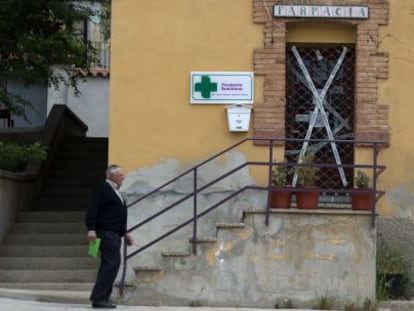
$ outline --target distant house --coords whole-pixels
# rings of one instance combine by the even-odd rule
[[[57,91],[53,86],[49,87],[46,85],[38,84],[28,88],[19,83],[9,81],[7,87],[9,91],[29,101],[33,105],[34,109],[27,108],[26,111],[28,122],[21,116],[11,116],[13,127],[38,127],[43,125],[49,112],[54,104],[64,104],[74,111],[82,121],[86,123],[89,129],[86,135],[97,137],[108,137],[108,131],[109,82],[110,72],[110,41],[105,39],[101,27],[100,16],[96,15],[89,19],[78,23],[75,35],[85,40],[89,40],[98,51],[99,59],[97,63],[91,65],[88,72],[78,72],[80,96],[75,96],[72,87],[62,84]],[[101,9],[100,3],[93,3],[92,8],[97,11]],[[0,127],[8,126],[8,124],[1,122]],[[60,71],[57,65],[54,70]]]

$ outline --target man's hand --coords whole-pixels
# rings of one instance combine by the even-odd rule
[[[133,245],[133,241],[132,236],[128,233],[126,233],[125,236],[125,241],[127,245],[127,246],[131,246]]]
[[[88,231],[87,237],[88,241],[95,241],[97,237],[96,234],[96,232],[92,230],[90,231]]]

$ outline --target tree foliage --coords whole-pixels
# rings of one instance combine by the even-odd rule
[[[101,10],[102,21],[101,22],[102,27],[102,31],[104,35],[104,38],[106,41],[110,39],[111,19],[111,0],[101,0],[102,9]]]
[[[89,63],[95,60],[95,53],[89,42],[85,42],[82,38],[76,38],[73,34],[74,24],[87,19],[94,13],[84,2],[67,0],[0,0],[0,102],[5,104],[14,114],[22,114],[21,105],[25,103],[22,99],[7,92],[7,81],[14,81],[21,82],[26,86],[30,86],[36,83],[45,83],[58,89],[60,81],[70,85],[74,88],[75,95],[79,93],[76,78],[74,74],[74,69],[86,70]],[[66,74],[53,71],[52,66],[60,65]]]
[[[27,145],[22,145],[11,142],[0,142],[0,170],[5,170],[13,172],[20,172],[24,171],[26,166],[30,160],[45,160],[47,156],[47,149],[38,142]]]

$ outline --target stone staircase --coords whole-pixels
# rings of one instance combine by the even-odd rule
[[[104,171],[107,165],[107,138],[68,137],[63,142],[54,159],[46,182],[41,193],[38,210],[55,211],[84,211],[91,194],[98,181],[104,179]]]
[[[306,246],[318,244],[309,237],[329,236],[325,241],[336,241],[338,231],[342,234],[348,231],[357,236],[357,240],[364,240],[364,232],[371,232],[363,226],[370,226],[370,215],[356,216],[342,210],[327,214],[322,210],[307,212],[293,210],[272,212],[269,226],[264,226],[264,210],[243,211],[243,223],[220,223],[216,225],[216,232],[210,237],[197,238],[197,255],[192,255],[190,251],[160,251],[160,265],[142,266],[131,263],[131,267],[134,271],[134,286],[128,289],[121,301],[126,304],[140,305],[144,304],[232,306],[254,304],[254,307],[275,305],[279,298],[274,293],[282,292],[291,272],[297,288],[303,288],[301,281],[306,274],[301,267],[320,267],[320,274],[332,263],[313,250],[306,252]],[[29,212],[20,212],[4,244],[0,246],[0,297],[23,298],[46,301],[86,303],[95,278],[98,261],[87,256],[86,229],[84,223],[85,208],[95,185],[102,178],[107,162],[107,139],[68,138],[63,143],[56,156],[41,195],[37,210]],[[389,304],[380,305],[386,310],[413,310],[413,304],[402,303],[397,305]],[[346,256],[337,245],[327,243],[328,250],[338,258]],[[292,271],[290,261],[299,261]],[[258,284],[268,290],[264,293],[258,290]],[[308,232],[305,239],[301,228]],[[367,247],[361,245],[361,253]],[[323,267],[317,263],[324,260]]]
[[[84,292],[79,296],[86,300],[94,282],[99,260],[88,257],[87,250],[86,229],[84,224],[85,210],[93,190],[98,181],[104,178],[104,173],[107,163],[107,139],[99,138],[71,137],[65,138],[54,159],[46,183],[41,191],[38,210],[17,213],[17,218],[3,245],[0,246],[0,288],[5,289],[69,291]]]

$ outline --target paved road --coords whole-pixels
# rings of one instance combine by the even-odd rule
[[[67,311],[86,311],[95,310],[90,307],[90,305],[82,304],[70,304],[50,303],[27,300],[12,299],[6,298],[0,298],[0,310],[3,311]],[[268,311],[272,309],[235,308],[218,308],[196,307],[165,307],[161,306],[157,307],[139,306],[120,306],[119,304],[116,310],[120,310],[155,311]],[[308,309],[277,309],[280,311],[311,311]]]

